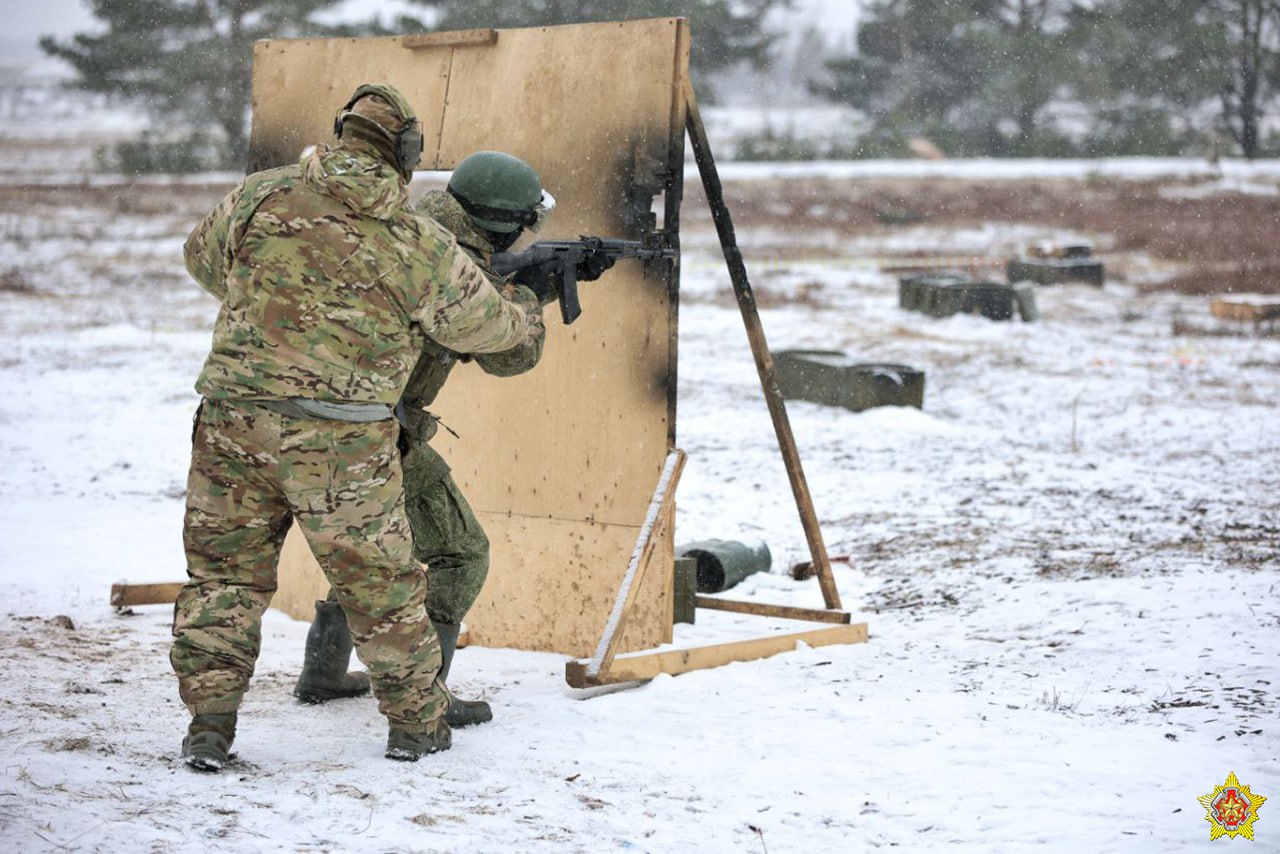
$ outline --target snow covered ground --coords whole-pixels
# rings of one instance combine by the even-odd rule
[[[111,582],[175,581],[184,573],[180,534],[194,378],[205,354],[214,306],[182,272],[181,238],[224,187],[182,182],[163,205],[127,186],[38,191],[31,204],[0,211],[0,455],[0,576],[6,596],[0,628],[0,848],[12,851],[490,851],[807,852],[875,850],[1169,852],[1205,851],[1209,829],[1197,799],[1234,773],[1257,794],[1280,794],[1280,732],[1276,727],[1280,560],[1280,339],[1171,336],[1175,317],[1204,315],[1208,299],[1139,291],[1135,282],[1039,289],[1040,322],[995,323],[969,315],[939,321],[898,309],[895,279],[866,264],[782,260],[789,235],[740,229],[772,346],[839,349],[868,360],[905,363],[926,370],[925,409],[842,410],[795,402],[788,408],[830,552],[853,558],[835,569],[843,602],[870,626],[868,644],[809,649],[611,692],[577,692],[565,686],[561,656],[472,647],[458,654],[456,690],[492,699],[495,722],[456,734],[452,751],[408,766],[382,759],[384,725],[370,699],[303,708],[290,698],[307,626],[272,611],[229,770],[217,776],[192,774],[176,757],[186,720],[167,661],[169,608],[149,605],[119,616],[106,605]],[[734,597],[819,607],[818,585],[785,574],[806,552],[736,309],[707,217],[686,209],[678,442],[691,457],[679,490],[678,539],[763,538],[774,551],[774,569],[735,588]],[[1009,236],[1040,236],[1011,225],[929,237],[928,244],[1003,251]],[[740,619],[704,612],[676,640],[694,643],[742,632]],[[1280,801],[1266,803],[1255,826],[1257,851],[1280,850]],[[860,237],[855,251],[899,250],[919,233],[887,230]],[[1275,191],[1273,167],[1227,176]],[[753,167],[727,172],[733,193],[749,193]],[[980,165],[952,164],[959,177],[984,178]]]

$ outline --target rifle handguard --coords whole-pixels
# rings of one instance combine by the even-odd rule
[[[651,239],[632,241],[583,235],[579,240],[556,240],[540,241],[521,252],[499,252],[492,256],[492,268],[500,275],[512,275],[515,281],[533,290],[544,304],[559,296],[562,321],[568,326],[582,313],[577,291],[577,280],[591,281],[597,278],[619,258],[631,258],[643,261],[678,258],[677,250],[660,242],[655,244]]]

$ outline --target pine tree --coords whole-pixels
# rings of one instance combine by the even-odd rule
[[[79,75],[72,86],[142,104],[152,113],[161,143],[185,146],[205,138],[211,126],[217,133],[212,162],[203,165],[242,167],[246,152],[252,69],[252,45],[257,39],[324,34],[334,30],[311,22],[312,14],[337,4],[338,0],[89,0],[93,14],[106,28],[102,34],[77,34],[64,43],[46,35],[39,44],[47,54],[67,60]]]
[[[1059,91],[1070,87],[1079,73],[1072,15],[1076,4],[1068,0],[877,0],[868,7],[858,31],[855,53],[828,62],[829,79],[812,85],[816,93],[867,112],[877,133],[900,138],[915,135],[930,136],[957,154],[1028,154],[1040,144],[1045,110]]]
[[[1234,142],[1247,159],[1258,156],[1263,146],[1262,129],[1267,112],[1280,101],[1280,3],[1275,0],[1105,0],[1092,13],[1091,61],[1104,79],[1112,101],[1136,103],[1148,109],[1159,109],[1195,125],[1200,115],[1213,115],[1217,130]]]

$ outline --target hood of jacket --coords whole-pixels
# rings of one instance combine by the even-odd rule
[[[314,189],[332,196],[358,214],[381,220],[387,220],[406,209],[408,202],[407,190],[396,169],[371,150],[358,143],[354,144],[345,141],[337,146],[320,145],[312,152],[302,158],[303,177],[306,184]]]

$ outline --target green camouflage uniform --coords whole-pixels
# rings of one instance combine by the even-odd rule
[[[176,601],[171,658],[182,698],[194,715],[234,712],[248,685],[260,646],[260,620],[275,590],[279,552],[291,519],[299,525],[344,610],[383,715],[404,732],[428,732],[448,701],[434,680],[440,664],[439,644],[425,611],[426,577],[413,557],[396,441],[399,428],[391,417],[363,423],[297,416],[279,405],[295,399],[389,408],[398,401],[428,337],[458,352],[495,352],[511,348],[542,332],[537,300],[504,299],[444,228],[411,210],[400,175],[365,142],[346,139],[334,148],[322,146],[297,164],[250,175],[195,228],[185,246],[188,269],[199,284],[221,301],[210,354],[195,387],[205,399],[194,436],[184,533],[189,579]]]
[[[427,612],[436,623],[460,624],[481,590],[489,567],[489,542],[473,511],[450,475],[447,463],[428,443],[437,430],[437,420],[423,410],[433,402],[457,361],[470,359],[429,340],[411,374],[403,396],[406,418],[404,468],[406,507],[413,534],[414,556],[428,566]],[[502,281],[489,267],[492,244],[452,195],[444,191],[431,191],[416,206],[418,212],[431,217],[453,233],[458,243],[498,285]],[[487,373],[501,377],[514,376],[532,369],[540,358],[545,338],[541,325],[537,334],[530,335],[523,344],[502,352],[474,355],[474,362]],[[515,287],[525,301],[537,301],[530,290]]]

